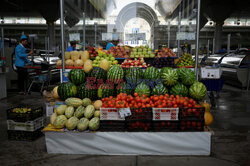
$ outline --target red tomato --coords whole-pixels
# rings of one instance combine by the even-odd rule
[[[163,94],[162,96],[161,94],[159,97],[160,100],[163,100],[164,98]]]
[[[134,93],[134,96],[137,97],[138,95],[138,93]]]

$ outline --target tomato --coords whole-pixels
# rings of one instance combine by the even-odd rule
[[[105,98],[102,98],[101,101],[104,102],[105,100]]]
[[[146,98],[147,96],[148,95],[142,94],[142,97]]]
[[[154,105],[152,102],[151,107],[155,107],[155,103]]]
[[[135,101],[133,100],[132,99],[131,104],[135,104]]]
[[[129,106],[131,109],[133,105],[131,104],[129,104]]]
[[[170,96],[167,94],[163,95],[168,98]]]
[[[176,104],[172,107],[177,108],[178,108],[178,105]]]
[[[148,109],[151,105],[150,104],[146,104],[146,106]]]
[[[172,104],[170,103],[168,103],[167,107],[170,108],[172,107]]]
[[[110,96],[109,99],[113,99],[113,96]]]
[[[141,101],[140,97],[136,97],[136,101],[137,103],[141,102]]]
[[[191,125],[192,123],[192,127],[196,127],[196,122],[194,121],[192,121]]]
[[[163,100],[164,98],[163,94],[162,96],[161,94],[159,97],[160,100]]]
[[[142,107],[142,108],[146,108],[146,106],[143,102]]]
[[[167,104],[164,102],[162,105],[163,108],[166,108]]]
[[[138,107],[141,107],[142,105],[142,103],[138,103]]]
[[[148,96],[146,99],[147,104],[148,103],[150,102],[150,98]]]
[[[158,105],[157,108],[163,108],[162,105]]]
[[[160,100],[159,99],[158,95],[157,97],[156,95],[153,100],[156,101]]]
[[[189,105],[188,104],[186,101],[182,104],[185,106]]]
[[[172,105],[175,105],[176,103],[176,101],[172,101]]]
[[[135,92],[134,95],[136,98],[138,95],[138,93]]]
[[[141,99],[142,103],[146,103],[146,99],[142,99],[142,101]]]
[[[187,107],[192,108],[192,105],[190,104],[187,105],[189,106]]]

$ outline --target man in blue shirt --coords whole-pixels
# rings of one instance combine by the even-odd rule
[[[115,47],[114,43],[113,45],[114,41],[112,41],[108,43],[106,47],[106,51],[107,50],[111,49],[111,47]]]
[[[25,83],[28,77],[27,69],[25,68],[26,64],[31,62],[26,58],[30,55],[33,54],[33,51],[31,51],[28,53],[26,53],[26,48],[24,47],[28,45],[28,39],[26,35],[22,35],[20,39],[21,39],[21,42],[19,44],[15,49],[15,65],[17,69],[18,77],[18,83],[19,93],[21,94],[25,94],[25,89],[26,91],[25,84]]]
[[[76,51],[76,42],[72,41],[71,43],[70,41],[70,46],[67,48],[67,52]]]

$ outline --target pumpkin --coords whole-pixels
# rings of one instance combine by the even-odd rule
[[[201,107],[204,107],[206,112],[210,112],[210,108],[211,108],[210,104],[206,102],[202,102],[201,105]]]
[[[68,59],[67,61],[66,59],[65,65],[68,66],[73,66],[74,65],[74,61],[70,59]]]
[[[89,59],[89,52],[87,51],[81,51],[80,56],[81,54],[81,60],[84,62]]]
[[[102,61],[101,59],[100,66],[99,64],[100,68],[101,68],[105,70],[106,72],[108,70],[110,66],[109,62],[105,59],[103,59]]]
[[[213,121],[213,117],[211,113],[209,112],[205,112],[204,116],[205,122],[206,127],[207,126],[211,125]]]
[[[58,67],[62,66],[62,60],[58,60],[56,63],[57,68]]]
[[[84,69],[85,73],[87,73],[93,68],[93,64],[91,60],[86,60],[84,63]]]
[[[76,60],[80,58],[80,55],[78,51],[71,51],[70,53],[71,59],[75,61]]]
[[[81,59],[77,59],[76,61],[75,59],[74,66],[77,67],[82,67],[84,63],[83,62]]]
[[[54,99],[58,99],[59,97],[58,93],[57,92],[58,86],[54,87],[54,88],[52,92],[52,95]]]
[[[65,54],[65,60],[67,60],[71,58],[70,52],[65,52],[64,56]]]

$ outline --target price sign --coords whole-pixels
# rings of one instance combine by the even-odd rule
[[[69,40],[72,41],[80,41],[80,33],[71,33],[73,34],[69,34]]]
[[[131,112],[130,108],[121,108],[120,110],[119,108],[119,113],[121,118],[127,117],[131,115]]]

